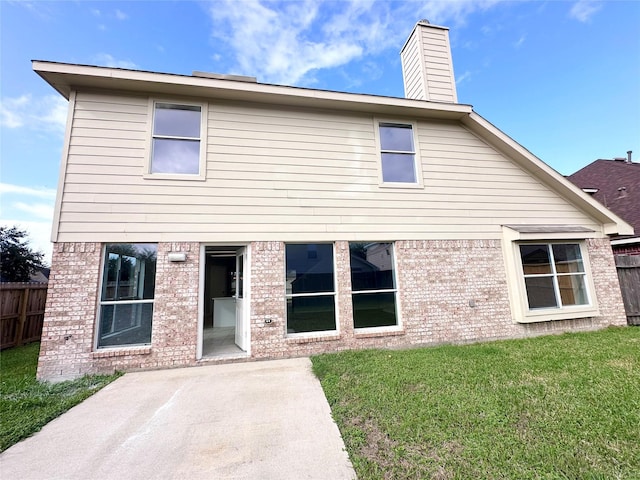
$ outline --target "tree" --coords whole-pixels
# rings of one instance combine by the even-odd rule
[[[44,253],[32,250],[29,245],[28,235],[25,230],[21,230],[15,226],[9,227],[2,226],[0,229],[0,273],[3,281],[12,282],[28,282],[32,274],[41,268],[45,267],[44,260]]]

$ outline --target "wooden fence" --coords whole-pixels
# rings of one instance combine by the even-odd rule
[[[42,331],[47,291],[47,283],[1,283],[0,288],[0,350],[40,340]]]
[[[616,266],[626,313],[627,317],[627,323],[630,325],[640,325],[640,255],[615,255]]]

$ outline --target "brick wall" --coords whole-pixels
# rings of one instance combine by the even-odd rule
[[[38,369],[38,379],[58,381],[92,373],[111,373],[117,370],[163,368],[195,364],[198,313],[199,243],[158,243],[155,290],[155,296],[151,346],[93,350],[94,342],[102,250],[99,243],[59,243],[54,246],[52,266]],[[169,252],[183,252],[187,254],[186,262],[170,263],[167,258]]]
[[[397,328],[377,332],[355,331],[352,322],[350,262],[348,241],[335,242],[336,283],[338,332],[291,336],[286,335],[285,246],[282,242],[252,242],[250,260],[251,296],[250,311],[251,357],[255,359],[291,357],[350,349],[375,348],[391,348],[444,343],[459,343],[600,328],[612,324],[625,326],[626,320],[609,240],[587,240],[596,298],[601,312],[600,317],[529,324],[517,324],[512,321],[501,242],[496,240],[418,241],[399,241],[395,243],[396,272],[401,323]],[[100,273],[101,245],[93,243],[69,243],[55,245],[38,372],[38,378],[54,380],[76,377],[81,374],[192,365],[196,364],[199,284],[199,243],[162,243],[158,245],[158,256],[151,346],[92,350]],[[170,251],[187,253],[187,262],[171,263],[166,259]]]

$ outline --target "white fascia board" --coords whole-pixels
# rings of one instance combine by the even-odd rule
[[[501,151],[509,158],[553,190],[603,225],[603,233],[610,235],[633,235],[634,231],[632,226],[587,194],[506,134],[475,112],[471,112],[468,116],[463,117],[461,121],[468,129]]]
[[[632,237],[634,238],[630,238],[613,240],[610,243],[615,246],[622,245],[626,245],[640,243],[640,237]]]
[[[33,70],[62,95],[68,98],[71,90],[87,88],[139,92],[147,95],[160,94],[168,94],[275,104],[280,105],[366,112],[380,114],[389,114],[458,120],[472,112],[472,106],[442,102],[431,102],[401,98],[330,91],[211,78],[104,67],[77,65],[33,60]]]

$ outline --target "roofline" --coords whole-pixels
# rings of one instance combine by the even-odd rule
[[[634,230],[632,226],[572,183],[562,175],[537,157],[532,153],[474,111],[460,120],[467,128],[504,153],[521,167],[537,178],[568,201],[575,205],[603,225],[603,233],[609,235],[634,235]]]
[[[115,68],[32,60],[33,70],[68,100],[72,91],[81,88],[118,90],[151,94],[163,94],[175,96],[188,96],[211,97],[248,102],[269,103],[302,107],[309,107],[393,115],[398,114],[457,120],[473,111],[471,105],[427,101],[365,94],[351,93],[258,83],[235,80]]]
[[[79,88],[117,90],[157,95],[212,97],[229,100],[369,113],[379,115],[395,115],[457,120],[472,132],[492,145],[552,189],[603,225],[603,233],[609,235],[634,235],[633,227],[591,197],[473,110],[470,105],[341,92],[256,83],[234,80],[124,69],[33,60],[32,64],[35,72],[67,99]]]
[[[618,239],[611,240],[611,245],[617,246],[620,245],[626,245],[631,244],[640,243],[640,236],[630,238]]]

